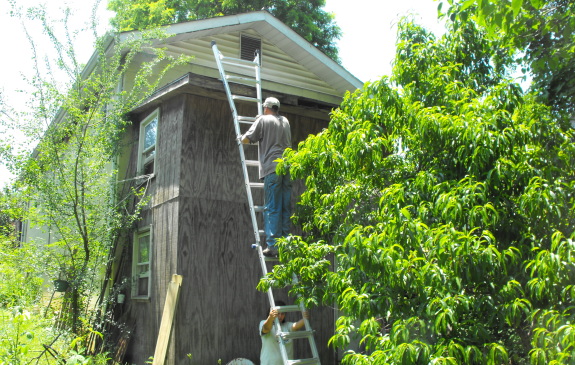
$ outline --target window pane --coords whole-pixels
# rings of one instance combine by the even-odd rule
[[[144,150],[145,150],[155,145],[156,141],[157,131],[157,118],[154,118],[151,122],[146,125],[144,134]]]
[[[144,263],[149,262],[149,248],[150,238],[149,234],[145,234],[147,235],[141,236],[139,237],[138,242],[139,247],[138,250],[138,263]]]
[[[147,174],[146,175],[154,173],[154,160],[151,160],[151,161],[145,164],[144,167],[143,174]]]
[[[147,296],[148,294],[148,278],[146,277],[142,278],[140,278],[138,279],[137,288],[137,295],[140,296]]]

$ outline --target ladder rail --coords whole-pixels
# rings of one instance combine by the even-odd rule
[[[255,77],[257,81],[256,94],[256,98],[261,101],[258,104],[258,115],[263,115],[262,99],[261,84],[261,65],[260,56],[259,52],[256,51],[256,56],[254,61],[257,61],[258,66],[255,69]]]
[[[211,45],[218,68],[220,78],[223,83],[233,118],[237,144],[241,159],[244,184],[246,190],[255,241],[254,247],[257,251],[263,275],[269,274],[266,263],[269,259],[264,256],[261,241],[262,232],[258,227],[256,212],[263,212],[262,207],[255,206],[251,189],[263,188],[263,184],[259,182],[255,183],[250,181],[247,167],[259,167],[259,161],[246,160],[241,137],[240,123],[245,124],[253,124],[257,118],[253,117],[239,116],[235,104],[236,100],[256,102],[258,111],[257,115],[263,115],[261,84],[261,66],[260,57],[257,52],[254,61],[250,61],[223,56],[218,50],[216,42],[212,40]],[[278,338],[280,351],[284,365],[321,365],[310,322],[303,313],[307,311],[302,302],[296,305],[276,307],[273,291],[269,287],[267,294],[269,302],[272,307],[279,308],[283,312],[292,311],[297,308],[302,313],[305,330],[300,334],[289,335],[283,332],[278,317],[274,321],[274,325]],[[297,338],[308,338],[313,358],[308,359],[289,359],[285,342]],[[255,86],[256,92],[256,98],[232,94],[228,80],[245,85]],[[223,64],[232,65],[236,67],[248,68],[254,71],[254,79],[238,76],[227,76]],[[297,282],[297,278],[294,274],[293,283]],[[258,156],[259,154],[259,143],[258,145]]]
[[[250,209],[250,213],[255,241],[257,246],[260,246],[260,237],[258,227],[257,218],[255,213],[252,192],[251,194],[250,183],[247,167],[245,163],[246,159],[244,150],[242,145],[242,141],[239,139],[242,134],[238,123],[239,117],[232,93],[227,80],[221,60],[222,56],[218,49],[215,41],[211,41],[212,48],[218,68],[219,73],[225,89],[227,98],[231,109],[234,122],[235,133],[237,137],[236,140],[242,163],[242,169],[247,196]],[[259,57],[257,57],[257,63],[255,61],[256,77],[259,77]],[[258,111],[261,111],[261,90],[259,93]],[[261,89],[258,86],[257,89]]]
[[[316,359],[319,359],[319,355],[315,341],[315,336],[311,335],[307,337],[309,342],[310,347],[312,352],[312,357]],[[311,325],[308,318],[305,317],[307,316],[303,316],[304,324],[305,331],[312,332],[313,332]],[[307,311],[307,310],[302,302],[300,301],[299,307],[301,312]],[[297,279],[294,274],[294,281],[297,281]]]

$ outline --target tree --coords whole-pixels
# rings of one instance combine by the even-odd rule
[[[289,285],[293,273],[301,279],[290,291],[301,296],[307,305],[334,305],[340,310],[331,344],[344,349],[357,337],[360,347],[345,353],[343,364],[522,364],[573,363],[575,339],[574,285],[575,259],[571,253],[575,246],[575,136],[567,118],[553,112],[509,79],[511,60],[506,53],[496,53],[499,41],[487,39],[472,21],[458,21],[441,39],[406,21],[400,24],[393,76],[365,85],[363,89],[347,95],[339,109],[333,111],[329,128],[299,144],[297,150],[288,150],[277,169],[305,181],[306,191],[302,194],[293,220],[306,234],[280,241],[280,256],[283,263],[261,281],[259,288]]]
[[[48,249],[43,275],[49,278],[63,278],[71,284],[65,299],[70,306],[69,317],[65,318],[66,326],[75,333],[81,333],[81,317],[87,317],[93,293],[99,289],[100,276],[108,258],[109,249],[114,245],[120,231],[129,227],[138,216],[138,209],[145,200],[133,210],[123,210],[126,196],[117,196],[114,166],[114,161],[119,151],[121,137],[127,124],[125,115],[156,89],[164,73],[173,66],[186,61],[186,57],[176,60],[163,54],[162,50],[149,47],[153,40],[166,36],[158,31],[142,32],[141,36],[124,41],[110,35],[96,39],[95,46],[97,59],[92,70],[77,62],[74,46],[74,34],[68,26],[71,13],[66,11],[61,22],[63,29],[57,28],[50,20],[43,8],[31,8],[26,11],[26,20],[39,22],[55,50],[54,59],[47,58],[42,61],[37,53],[39,40],[28,34],[36,65],[33,75],[27,79],[34,89],[30,112],[24,112],[3,120],[8,127],[23,131],[30,141],[37,143],[33,151],[24,149],[24,155],[6,155],[19,178],[14,188],[27,205],[23,218],[33,225],[47,230],[50,240],[36,242],[38,250]],[[118,91],[118,85],[137,55],[144,46],[156,56],[137,68],[132,89]],[[93,20],[93,34],[97,24]],[[13,14],[20,14],[17,8]]]
[[[338,51],[334,43],[341,35],[341,30],[335,23],[333,14],[325,12],[322,8],[325,4],[325,0],[240,0],[224,1],[202,0],[140,0],[136,1],[128,0],[111,0],[108,5],[108,9],[117,13],[111,20],[112,25],[121,31],[127,31],[137,29],[145,29],[189,20],[204,19],[217,16],[237,14],[252,11],[266,10],[290,27],[300,35],[331,58],[339,62]]]
[[[465,19],[472,16],[476,19],[478,24],[484,28],[491,37],[500,37],[505,41],[506,45],[517,52],[520,60],[533,77],[533,89],[543,102],[557,109],[568,109],[571,113],[575,112],[575,76],[575,2],[568,0],[553,0],[549,1],[535,0],[526,1],[522,0],[504,1],[486,0],[456,1],[448,0],[450,8],[449,12],[451,16]]]

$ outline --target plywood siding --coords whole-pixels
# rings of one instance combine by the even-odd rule
[[[151,186],[153,199],[140,224],[153,224],[153,279],[152,296],[149,301],[129,302],[130,319],[137,324],[126,359],[129,363],[142,364],[153,354],[168,284],[173,273],[184,276],[166,365],[189,363],[188,354],[192,357],[192,365],[216,364],[220,358],[224,364],[235,358],[244,357],[258,363],[261,344],[258,332],[259,321],[265,318],[269,306],[266,294],[255,290],[262,271],[256,253],[251,247],[254,240],[231,114],[227,100],[194,94],[179,94],[160,103],[156,174]],[[313,309],[311,322],[316,332],[316,339],[324,365],[334,363],[334,354],[326,345],[333,332],[333,313],[329,308]],[[316,133],[326,126],[327,122],[296,114],[285,114],[291,125],[294,146],[311,133]],[[240,114],[253,115],[253,105],[239,105]],[[303,188],[302,182],[296,182],[293,197],[293,205]],[[292,303],[285,290],[276,293],[277,298]],[[257,149],[247,147],[246,153],[256,160]],[[296,348],[307,349],[307,343],[296,342]],[[297,314],[289,314],[288,320],[297,321]],[[310,355],[300,351],[298,356],[306,357]]]
[[[249,358],[256,362],[259,358],[260,342],[257,326],[268,310],[267,296],[255,289],[262,272],[256,254],[251,248],[253,239],[232,121],[227,102],[188,94],[184,116],[184,138],[182,160],[182,185],[180,189],[180,218],[179,231],[180,243],[178,262],[179,271],[184,277],[179,306],[175,341],[176,363],[184,362],[190,352],[194,364],[216,363],[221,358],[224,364],[236,357]],[[313,323],[317,332],[323,358],[329,363],[333,357],[326,345],[329,337],[333,331],[333,315],[328,309],[315,311]],[[324,126],[326,122],[317,122],[293,115],[294,137],[306,136]],[[290,302],[285,293],[280,293],[280,298]],[[293,320],[297,320],[296,314],[291,314]]]
[[[151,204],[153,207],[169,201],[179,196],[181,168],[180,157],[181,159],[183,106],[185,101],[184,96],[179,96],[162,104],[160,111],[160,117],[158,128],[157,146],[155,168],[155,192],[153,196]]]
[[[128,363],[143,364],[153,355],[159,328],[168,285],[173,274],[177,273],[177,260],[179,213],[179,192],[182,118],[184,98],[180,96],[166,102],[159,107],[160,120],[158,124],[158,133],[154,177],[150,180],[147,193],[152,199],[142,213],[142,219],[136,223],[136,227],[125,227],[129,231],[148,226],[152,226],[152,245],[151,260],[152,270],[150,299],[145,300],[139,299],[129,300],[126,306],[129,328],[133,325],[135,329],[125,359]],[[126,178],[138,176],[136,170],[138,154],[139,122],[155,110],[151,109],[133,117],[134,123],[131,132],[133,141],[127,141],[131,148],[129,161],[126,166]],[[131,264],[123,269],[125,277],[131,278]],[[168,352],[168,358],[174,358],[173,346]],[[131,263],[132,252],[129,243],[129,261]],[[131,240],[132,236],[129,232],[126,236]]]
[[[249,219],[238,155],[229,108],[226,102],[188,94],[184,125],[185,139],[182,162],[181,215],[180,225],[181,247],[178,263],[185,278],[181,293],[176,342],[177,360],[183,362],[189,352],[194,364],[216,363],[221,358],[225,363],[235,357],[253,357],[254,353],[252,348],[258,331],[250,331],[251,311],[261,305],[255,286],[259,277],[257,261],[250,246],[249,233]]]

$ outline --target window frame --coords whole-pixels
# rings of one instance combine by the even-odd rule
[[[158,128],[160,120],[160,113],[158,108],[151,113],[140,123],[139,132],[138,157],[138,174],[142,176],[145,172],[146,168],[150,163],[153,164],[153,169],[150,175],[154,175],[156,171],[156,156],[158,140]],[[146,128],[149,125],[156,120],[156,129],[155,140],[153,144],[144,149],[145,146]],[[151,151],[154,153],[150,156],[145,155]]]
[[[151,294],[151,290],[152,276],[151,277],[153,254],[152,256],[153,240],[153,230],[151,225],[146,227],[143,227],[134,232],[132,247],[132,286],[131,295],[133,299],[141,299],[146,300],[150,298]],[[148,261],[139,262],[140,252],[140,238],[145,236],[148,236]],[[145,295],[139,293],[140,286],[138,281],[142,278],[147,278],[147,286]],[[140,267],[144,265],[148,265],[148,270],[144,272],[140,272]]]

